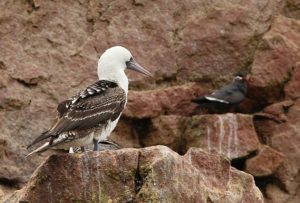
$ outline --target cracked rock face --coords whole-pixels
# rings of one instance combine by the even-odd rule
[[[37,169],[25,188],[15,193],[8,201],[41,202],[70,202],[74,201],[93,202],[196,202],[239,202],[254,203],[263,202],[263,198],[258,188],[256,187],[252,176],[232,168],[227,160],[219,156],[209,154],[199,149],[193,148],[188,151],[183,157],[168,148],[163,146],[156,146],[142,149],[125,149],[114,151],[106,151],[98,153],[88,153],[77,155],[53,155]]]

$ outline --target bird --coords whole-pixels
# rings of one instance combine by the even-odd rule
[[[27,149],[40,142],[46,139],[50,140],[28,154],[27,157],[37,152],[43,152],[50,148],[55,149],[68,149],[72,147],[82,147],[94,143],[93,151],[99,151],[99,141],[106,140],[116,126],[124,108],[127,102],[127,98],[129,81],[125,73],[125,69],[133,70],[148,76],[153,76],[150,72],[137,63],[129,50],[121,46],[115,46],[106,50],[101,56],[98,61],[98,66],[97,71],[99,80],[90,85],[70,98],[59,103],[57,107],[57,120],[48,130],[42,133],[28,145]]]
[[[192,99],[192,103],[193,102],[203,107],[215,112],[222,112],[231,111],[237,107],[237,105],[245,99],[247,92],[246,72],[244,71],[240,71],[242,72],[237,73],[235,77],[231,83],[225,86],[220,89],[215,91],[211,94],[202,96],[195,99]]]

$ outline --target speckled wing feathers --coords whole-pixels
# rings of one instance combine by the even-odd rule
[[[82,130],[91,128],[96,126],[100,124],[105,124],[109,120],[114,121],[121,113],[123,109],[125,104],[126,98],[125,92],[120,88],[116,87],[117,88],[108,88],[105,92],[101,93],[101,96],[87,97],[86,98],[77,100],[74,104],[71,104],[69,108],[53,127],[50,131],[54,134],[59,134],[66,131],[75,130]]]
[[[104,80],[100,80],[89,86],[84,90],[80,92],[73,97],[60,103],[57,108],[58,114],[58,118],[57,122],[53,125],[51,129],[37,138],[30,146],[40,141],[49,137],[52,137],[51,141],[56,138],[61,134],[65,132],[71,132],[63,134],[66,136],[70,135],[70,139],[72,136],[75,138],[76,131],[87,130],[94,128],[101,127],[101,125],[106,125],[109,120],[113,121],[119,117],[124,108],[126,101],[126,95],[125,91],[121,88],[114,82]]]

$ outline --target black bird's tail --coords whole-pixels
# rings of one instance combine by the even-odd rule
[[[34,145],[35,144],[41,141],[50,137],[51,137],[51,135],[49,131],[50,130],[43,132],[42,134],[35,139],[32,143],[27,146],[27,149]]]
[[[201,104],[199,105],[203,104],[201,105],[206,104],[211,102],[204,97],[198,97],[200,98],[192,99],[191,101],[197,104]]]

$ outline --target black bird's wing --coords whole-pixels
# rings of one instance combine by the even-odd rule
[[[235,79],[231,84],[225,86],[219,90],[218,90],[211,95],[210,96],[220,100],[226,101],[229,104],[235,104],[239,103],[246,97],[247,89],[247,85],[244,81],[239,79]]]
[[[206,95],[199,98],[193,100],[193,102],[200,104],[206,104],[212,102],[214,102],[226,104],[235,104],[241,102],[245,97],[247,87],[246,86],[242,81],[235,81],[230,84],[229,84],[218,90],[209,95]]]
[[[114,121],[119,117],[123,110],[126,102],[126,96],[125,91],[121,88],[115,83],[110,81],[100,80],[89,86],[84,90],[80,92],[76,95],[70,99],[64,101],[59,104],[57,108],[58,114],[58,121],[47,131],[42,134],[31,143],[29,147],[36,143],[49,137],[57,136],[61,133],[69,131],[89,129],[104,124],[106,124],[109,120]]]
[[[230,84],[230,85],[225,86],[219,90],[216,91],[210,95],[209,96],[205,96],[206,99],[213,101],[214,98],[216,102],[219,102],[227,104],[233,104],[238,103],[243,100],[245,96],[239,89],[239,88],[234,85]]]

